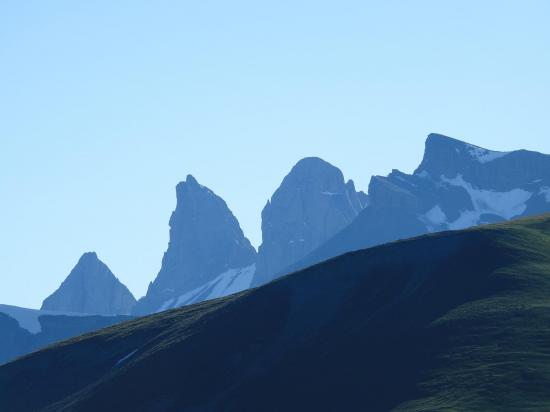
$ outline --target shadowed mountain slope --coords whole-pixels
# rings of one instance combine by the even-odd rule
[[[36,310],[4,305],[0,305],[0,364],[44,347],[53,343],[132,319],[128,316],[107,316],[74,314]]]
[[[229,297],[145,317],[58,344],[0,367],[0,410],[88,411],[111,410],[162,411],[366,411],[451,411],[533,411],[550,410],[550,216],[536,218],[460,231],[434,234],[350,253],[301,271],[258,288]]]

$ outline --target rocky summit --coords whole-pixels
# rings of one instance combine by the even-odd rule
[[[424,157],[420,165],[412,175],[394,170],[387,176],[373,176],[369,186],[369,204],[352,223],[289,270],[308,266],[346,252],[431,232],[462,229],[482,224],[492,223],[544,213],[550,211],[550,155],[523,150],[504,152],[490,150],[439,134],[430,134],[426,141]]]
[[[265,283],[274,278],[292,264],[300,260],[345,227],[355,219],[368,202],[367,196],[362,192],[356,192],[353,180],[346,183],[340,169],[319,158],[309,157],[299,161],[284,179],[262,211],[262,243],[259,249],[258,264],[254,283],[257,285]]]
[[[100,260],[95,252],[89,252],[82,255],[77,264],[57,290],[43,301],[41,310],[106,315],[129,314],[136,301],[132,294],[125,285],[120,282],[106,265]]]
[[[176,208],[170,219],[170,239],[168,248],[164,255],[160,272],[156,278],[149,286],[146,296],[139,301],[133,313],[140,314],[150,313],[170,307],[182,297],[182,302],[187,299],[184,295],[200,288],[232,269],[249,268],[256,262],[256,251],[244,235],[237,220],[223,199],[204,186],[199,184],[193,176],[188,175],[185,181],[178,184],[176,188],[177,200]],[[249,270],[244,272],[250,277]],[[242,287],[249,287],[250,282]]]

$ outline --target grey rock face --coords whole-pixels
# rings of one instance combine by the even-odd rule
[[[209,189],[199,184],[190,174],[185,181],[176,186],[177,206],[170,219],[170,242],[163,258],[161,269],[155,281],[150,284],[146,296],[139,301],[133,313],[140,314],[156,312],[165,302],[178,297],[207,283],[229,269],[242,268],[254,265],[256,258],[256,251],[244,235],[237,220],[223,200]]]
[[[303,258],[353,221],[369,201],[363,192],[356,192],[353,181],[345,182],[343,174],[338,168],[319,158],[312,157],[300,160],[291,170],[262,211],[262,244],[259,249],[257,269],[254,281],[256,285],[268,282],[292,264]]]
[[[460,229],[486,223],[492,223],[550,211],[550,156],[530,151],[497,152],[484,149],[440,134],[430,134],[427,139],[424,157],[418,169],[411,175],[395,170],[386,177],[374,176],[369,185],[368,207],[363,210],[354,222],[289,270],[293,270],[310,265],[347,252],[431,232]]]
[[[89,252],[84,254],[59,288],[43,302],[41,310],[107,315],[128,314],[135,303],[135,299],[127,287],[120,282],[103,262],[99,260],[95,252]]]

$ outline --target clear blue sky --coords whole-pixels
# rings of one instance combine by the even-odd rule
[[[0,303],[35,307],[58,286],[84,251],[94,250],[139,298],[157,273],[168,241],[168,219],[175,205],[175,185],[190,173],[225,199],[254,245],[260,243],[260,210],[291,166],[301,157],[315,155],[333,163],[365,190],[372,174],[386,174],[395,168],[411,172],[421,159],[425,136],[430,132],[443,133],[490,148],[505,150],[524,148],[550,153],[550,2],[545,1],[278,1],[4,1],[0,7]]]

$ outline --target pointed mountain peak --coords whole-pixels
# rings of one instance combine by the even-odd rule
[[[176,195],[178,204],[182,202],[186,202],[189,203],[191,198],[193,198],[193,203],[200,203],[200,199],[204,199],[214,197],[219,198],[212,190],[207,187],[200,184],[195,177],[190,174],[186,176],[186,180],[178,183],[176,187]]]
[[[195,177],[190,174],[186,175],[186,180],[182,181],[177,184],[176,189],[178,192],[183,190],[187,188],[202,188],[202,187],[198,182]]]
[[[137,315],[155,312],[165,303],[206,284],[228,270],[247,267],[256,262],[256,251],[245,236],[237,220],[223,199],[205,186],[200,185],[193,176],[188,175],[186,181],[179,183],[176,188],[177,200],[176,207],[170,218],[170,241],[162,262],[161,269],[155,280],[149,287],[146,296],[139,301],[134,310]]]
[[[87,252],[82,255],[73,269],[57,290],[42,303],[42,310],[108,315],[123,314],[128,314],[135,303],[135,299],[127,287],[120,282],[106,265],[100,260],[95,252]]]
[[[195,177],[190,174],[189,173],[186,177],[186,181],[185,182],[190,185],[199,185],[197,179],[196,181]]]
[[[73,269],[70,273],[68,277],[83,276],[96,276],[100,274],[103,275],[107,273],[112,273],[108,267],[98,256],[96,252],[92,251],[90,252],[86,252],[82,254],[77,263]]]
[[[92,251],[93,252],[87,252],[83,253],[78,262],[78,264],[86,262],[95,261],[99,261],[101,262],[97,255],[97,253]]]
[[[348,179],[348,181],[346,183],[346,188],[347,186],[350,190],[351,189],[355,190],[355,185],[353,180],[352,179]]]

